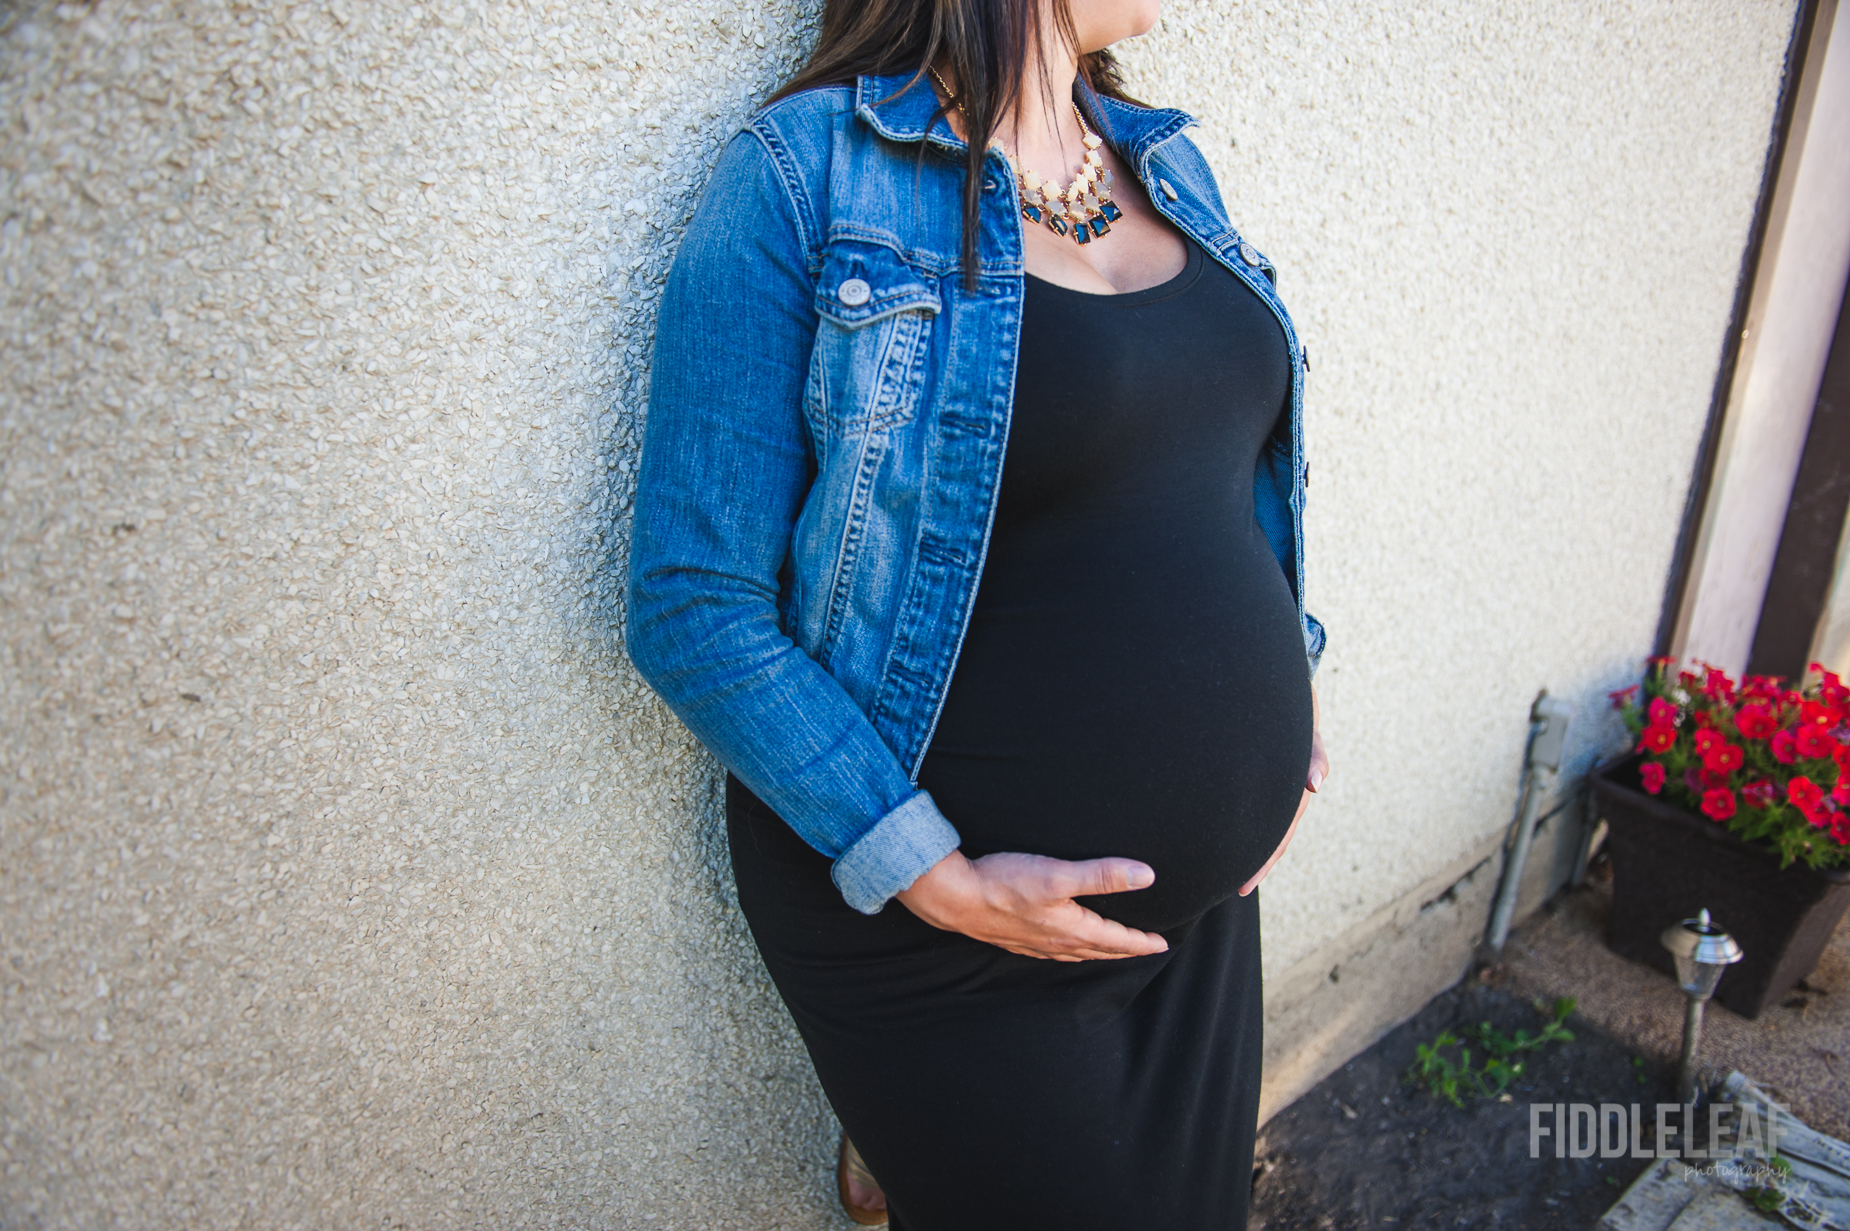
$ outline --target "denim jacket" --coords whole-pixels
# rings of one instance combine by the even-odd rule
[[[963,142],[934,111],[937,99],[923,82],[899,95],[906,77],[862,77],[855,86],[810,90],[765,107],[724,149],[675,259],[661,304],[631,544],[626,642],[633,663],[701,742],[833,865],[832,877],[850,906],[872,914],[960,844],[955,827],[916,784],[972,611],[997,501],[1012,404],[1024,290],[1021,226],[1013,177],[999,149],[989,151],[981,199],[977,284],[967,289],[961,267]],[[1310,671],[1314,673],[1325,634],[1303,608],[1303,347],[1273,288],[1274,268],[1231,227],[1208,164],[1183,132],[1190,116],[1087,96],[1088,119],[1134,172],[1161,213],[1250,286],[1278,317],[1292,357],[1290,411],[1257,461],[1255,515],[1297,597]]]

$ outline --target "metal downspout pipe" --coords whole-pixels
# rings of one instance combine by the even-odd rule
[[[1541,803],[1552,786],[1562,760],[1572,708],[1566,701],[1550,697],[1543,689],[1532,706],[1530,728],[1525,754],[1524,778],[1519,809],[1493,908],[1485,939],[1486,958],[1491,964],[1499,961],[1510,930]]]

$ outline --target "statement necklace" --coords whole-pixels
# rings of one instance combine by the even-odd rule
[[[1076,244],[1084,245],[1108,233],[1123,214],[1113,200],[1114,177],[1098,152],[1104,141],[1090,129],[1076,103],[1072,108],[1081,129],[1085,155],[1076,176],[1064,189],[1024,167],[1004,148],[1003,153],[1016,177],[1021,215],[1028,222],[1047,225],[1057,235],[1070,235]],[[958,98],[934,68],[929,71],[964,118],[968,129],[968,115]]]

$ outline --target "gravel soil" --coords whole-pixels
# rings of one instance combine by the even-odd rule
[[[1471,979],[1443,995],[1271,1120],[1262,1131],[1257,1151],[1250,1231],[1340,1231],[1368,1227],[1569,1229],[1587,1231],[1648,1162],[1626,1158],[1555,1159],[1550,1140],[1542,1140],[1544,1158],[1529,1157],[1529,1103],[1640,1103],[1648,1125],[1654,1103],[1672,1100],[1673,1070],[1644,1057],[1576,1016],[1567,1019],[1576,1039],[1530,1054],[1525,1073],[1509,1088],[1507,1101],[1479,1099],[1459,1108],[1405,1079],[1419,1043],[1487,1020],[1506,1032],[1538,1029],[1546,1017],[1527,1000]]]
[[[1582,888],[1564,890],[1520,927],[1506,947],[1500,985],[1513,994],[1528,997],[1576,996],[1584,1019],[1648,1057],[1674,1064],[1680,1045],[1684,999],[1668,976],[1620,957],[1607,946],[1612,914],[1610,871],[1602,859]],[[1716,1077],[1736,1068],[1770,1091],[1813,1128],[1850,1140],[1850,920],[1847,916],[1815,969],[1789,995],[1751,1022],[1712,1002],[1705,1019],[1701,1061]]]

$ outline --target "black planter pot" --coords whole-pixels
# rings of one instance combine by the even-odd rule
[[[1643,792],[1637,773],[1641,758],[1634,754],[1599,767],[1589,776],[1598,816],[1609,823],[1608,843],[1614,868],[1612,949],[1626,958],[1651,965],[1674,976],[1673,961],[1659,939],[1666,928],[1704,909],[1742,945],[1745,957],[1722,976],[1714,999],[1745,1018],[1754,1019],[1813,970],[1850,903],[1850,869],[1813,870],[1798,862],[1782,870],[1776,853],[1732,835],[1723,825]]]

